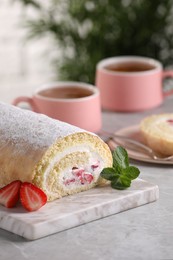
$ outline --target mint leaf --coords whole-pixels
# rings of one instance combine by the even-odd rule
[[[113,167],[116,173],[117,172],[120,176],[122,172],[122,167],[119,167],[121,166],[117,164]]]
[[[120,178],[121,182],[124,186],[124,188],[126,188],[130,187],[131,183],[131,178],[130,180],[127,176],[121,175]]]
[[[123,170],[122,172],[124,173],[122,174],[126,176],[131,180],[135,179],[139,176],[140,172],[138,168],[134,166],[130,166],[128,167],[124,169]]]
[[[109,168],[104,168],[101,173],[101,175],[100,173],[101,177],[107,180],[111,180],[110,181],[115,179],[115,178],[119,177],[119,175],[115,170],[114,168],[108,167]]]
[[[123,147],[119,146],[118,146],[113,153],[113,167],[104,168],[101,173],[101,177],[111,181],[111,186],[112,188],[122,190],[127,188],[131,186],[131,181],[135,179],[139,176],[140,172],[138,168],[134,166],[130,166],[129,163],[128,153],[127,152]]]
[[[118,146],[113,153],[113,166],[115,167],[117,165],[122,168],[125,168],[129,166],[129,161],[127,152],[123,147],[119,146]]]
[[[127,180],[120,178],[116,179],[118,180],[114,180],[111,182],[111,186],[112,188],[122,190],[127,188],[130,187],[131,183],[131,180],[127,179]]]

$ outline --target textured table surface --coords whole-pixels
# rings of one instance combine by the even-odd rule
[[[159,185],[160,199],[155,202],[129,210],[82,225],[35,241],[27,241],[21,237],[6,231],[0,228],[0,259],[4,260],[9,259],[17,260],[30,259],[35,260],[40,259],[45,260],[50,259],[52,260],[57,259],[64,260],[68,259],[83,260],[99,260],[128,259],[173,259],[173,167],[170,165],[162,165],[138,162],[132,160],[131,164],[135,165],[140,168],[141,173],[140,178],[154,184]],[[115,131],[124,127],[138,124],[142,118],[150,114],[168,112],[173,112],[173,97],[166,99],[163,105],[152,110],[138,113],[123,113],[103,112],[103,129],[111,131]]]

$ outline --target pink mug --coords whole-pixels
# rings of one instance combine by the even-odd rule
[[[30,105],[32,110],[38,113],[46,114],[48,116],[77,126],[88,131],[95,132],[99,132],[102,124],[101,115],[100,94],[98,89],[92,85],[84,83],[78,82],[56,82],[43,86],[39,88],[33,93],[32,97],[21,96],[16,98],[12,103],[13,105],[17,105],[22,102],[26,102]]]
[[[118,57],[114,57],[105,59],[101,61],[97,64],[96,73],[96,85],[100,91],[101,99],[101,104],[104,109],[115,111],[127,112],[140,111],[148,109],[153,108],[161,104],[166,96],[173,94],[173,90],[169,91],[163,91],[163,79],[166,77],[173,77],[173,71],[163,71],[162,64],[158,61],[154,59],[145,57],[135,56],[122,56]]]

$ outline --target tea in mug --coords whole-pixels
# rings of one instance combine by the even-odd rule
[[[105,69],[115,72],[142,72],[151,70],[155,68],[155,66],[148,63],[134,62],[121,62],[123,63],[118,63],[109,65],[105,67]]]
[[[66,86],[64,87],[56,87],[52,88],[43,90],[38,93],[41,96],[49,98],[62,99],[72,99],[83,98],[89,96],[90,96],[94,93],[88,89],[86,89],[78,87],[73,86],[71,87]]]

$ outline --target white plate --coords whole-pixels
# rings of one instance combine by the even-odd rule
[[[151,157],[141,150],[137,150],[126,147],[126,142],[121,140],[121,145],[127,150],[129,157],[129,158],[134,159],[140,161],[148,162],[156,164],[164,164],[173,165],[173,160],[166,161],[161,159],[157,160],[152,159]],[[123,128],[115,132],[115,134],[121,135],[135,140],[140,142],[140,143],[144,144],[141,134],[140,135],[139,125],[136,125],[124,128]],[[109,141],[108,143],[112,149],[118,145],[112,143],[114,142]]]

